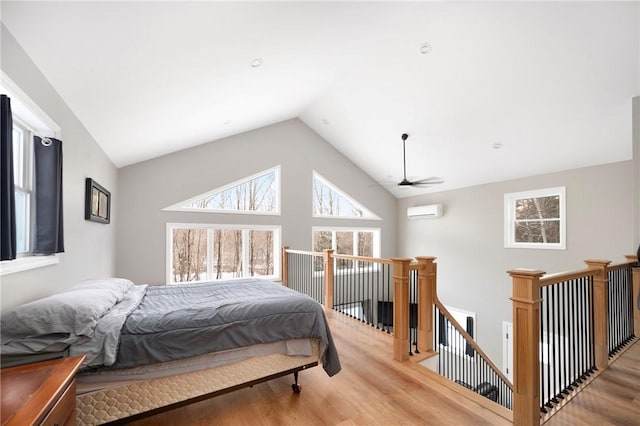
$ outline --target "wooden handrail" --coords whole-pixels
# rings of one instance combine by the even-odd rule
[[[325,255],[321,252],[306,251],[289,249],[288,248],[284,251],[287,253],[294,254],[308,255],[312,256],[321,257]]]
[[[482,350],[473,337],[469,335],[466,331],[457,321],[453,316],[441,302],[436,295],[434,298],[434,305],[437,306],[440,311],[461,335],[465,340],[495,372],[501,380],[503,380],[512,392],[513,390],[513,386],[511,382],[491,360],[486,353]]]
[[[535,270],[517,270],[509,271],[513,279],[513,300],[514,334],[514,423],[518,425],[539,425],[539,414],[540,396],[538,391],[539,385],[539,352],[540,288],[591,276],[593,288],[593,338],[594,364],[600,370],[606,369],[609,363],[608,354],[608,302],[609,272],[621,270],[637,264],[637,256],[627,255],[625,261],[613,264],[608,260],[586,260],[587,268],[581,270],[549,274]],[[634,268],[633,275],[634,329],[637,335],[640,324],[640,311],[637,307],[636,297],[640,297],[640,268]]]
[[[539,358],[540,340],[541,288],[584,278],[590,278],[593,288],[594,328],[593,332],[595,363],[600,370],[608,367],[607,335],[607,291],[610,272],[637,265],[638,259],[633,255],[627,255],[625,261],[613,264],[607,260],[586,260],[587,267],[579,270],[548,274],[539,270],[514,269],[508,272],[512,277],[514,368],[513,384],[491,360],[474,339],[456,320],[438,298],[436,290],[436,265],[433,257],[419,257],[417,262],[408,258],[390,259],[336,254],[330,250],[323,253],[283,248],[283,254],[292,253],[324,258],[325,280],[325,306],[332,307],[334,265],[335,259],[392,265],[394,315],[393,358],[400,361],[408,360],[409,349],[409,326],[410,320],[409,287],[412,271],[418,271],[417,300],[419,305],[417,326],[421,350],[435,350],[433,315],[433,310],[435,306],[472,349],[513,393],[513,420],[516,425],[540,426],[540,362]],[[634,334],[640,334],[640,313],[636,301],[640,295],[640,268],[633,268]]]
[[[575,271],[562,272],[550,274],[545,274],[539,279],[539,283],[541,287],[552,285],[562,282],[586,277],[594,275],[594,269],[590,268],[586,268],[581,270]]]
[[[359,261],[369,262],[372,263],[393,264],[392,259],[367,257],[361,256],[346,255],[338,254],[333,253],[333,258],[337,259]]]
[[[608,270],[610,271],[624,269],[631,265],[633,265],[637,262],[636,257],[637,256],[625,256],[628,257],[632,257],[632,259],[629,259],[623,262],[612,264],[608,266]]]

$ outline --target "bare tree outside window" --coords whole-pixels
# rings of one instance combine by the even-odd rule
[[[249,252],[249,276],[264,276],[273,275],[274,268],[273,259],[273,231],[251,230],[249,237],[249,243],[250,247]]]
[[[357,236],[358,240],[357,255],[364,257],[374,257],[374,236],[373,232],[358,232]],[[359,262],[359,267],[363,268],[367,267],[366,263]]]
[[[214,265],[214,271],[215,279],[222,279],[237,278],[242,276],[242,234],[240,230],[220,229],[214,230],[213,253],[212,265]]]
[[[313,234],[313,251],[318,252],[328,249],[334,249],[336,254],[341,254],[353,256],[372,257],[379,256],[379,239],[375,236],[379,234],[379,230],[326,230],[314,229]],[[336,269],[340,270],[349,269],[356,267],[366,267],[366,262],[357,261],[342,259],[335,260]],[[316,271],[322,271],[322,259],[316,257],[316,263],[313,265]]]
[[[552,196],[550,197],[545,197],[521,199],[516,201],[516,218],[514,222],[516,242],[522,242],[549,243],[559,243],[560,239],[560,207],[559,196]]]
[[[207,235],[205,229],[173,229],[173,282],[179,282],[200,281],[206,273]]]
[[[313,233],[313,252],[322,252],[325,250],[332,249],[332,231],[317,231]],[[314,271],[322,271],[324,268],[323,262],[324,262],[322,258],[314,257]]]
[[[313,216],[358,218],[373,219],[378,217],[355,200],[340,190],[318,174],[314,172],[313,179]]]
[[[173,207],[182,209],[207,210],[235,212],[247,212],[278,213],[279,181],[279,168],[275,168],[262,173],[234,183],[222,188],[203,195],[200,198],[179,204]]]
[[[354,255],[354,249],[353,245],[354,239],[354,232],[336,232],[336,254]],[[338,259],[336,263],[337,269],[349,269],[353,267],[353,261],[344,259]]]
[[[275,255],[277,249],[274,245],[279,244],[279,230],[273,229],[232,229],[221,227],[201,225],[190,229],[183,227],[170,229],[172,262],[169,278],[170,283],[194,282],[210,280],[239,278],[253,276],[271,277],[277,275],[278,259]]]
[[[522,248],[562,249],[566,248],[565,237],[565,187],[554,188],[516,193],[505,194],[505,247]]]

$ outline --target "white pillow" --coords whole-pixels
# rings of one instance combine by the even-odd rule
[[[127,279],[121,278],[102,278],[100,279],[89,279],[82,281],[71,288],[71,290],[82,289],[96,289],[111,288],[122,291],[123,297],[126,292],[133,285],[133,282]]]
[[[48,335],[58,333],[66,333],[77,336],[91,336],[99,319],[105,314],[116,304],[124,298],[126,292],[132,284],[130,281],[121,279],[107,279],[103,280],[88,280],[78,284],[66,292],[52,295],[17,307],[8,312],[2,313],[2,340],[12,337],[19,338]]]

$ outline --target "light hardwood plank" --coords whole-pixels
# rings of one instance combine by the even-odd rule
[[[590,384],[546,422],[544,426],[604,425],[640,425],[640,341],[637,341],[616,360]]]
[[[291,390],[292,377],[284,377],[132,423],[139,426],[149,425],[296,425],[408,425],[412,424],[433,425],[508,425],[510,422],[423,375],[418,374],[410,364],[393,361],[393,339],[391,335],[329,310],[327,314],[342,363],[342,371],[330,379],[320,366],[300,373],[301,394],[294,394]]]
[[[335,425],[344,426],[367,425],[510,425],[510,422],[476,403],[465,398],[424,374],[418,374],[411,362],[400,363],[393,360],[393,337],[331,310],[327,314],[344,370],[330,379],[320,366],[300,373],[301,394],[294,394],[291,390],[292,377],[285,377],[135,422],[136,426],[167,425],[310,425]],[[635,343],[599,377],[547,422],[544,426],[605,425],[640,425],[640,342]]]

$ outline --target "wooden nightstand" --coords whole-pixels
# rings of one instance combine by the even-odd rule
[[[0,370],[1,404],[0,414],[2,425],[75,425],[76,421],[75,410],[76,405],[75,380],[75,375],[85,356],[78,356],[8,368]]]

